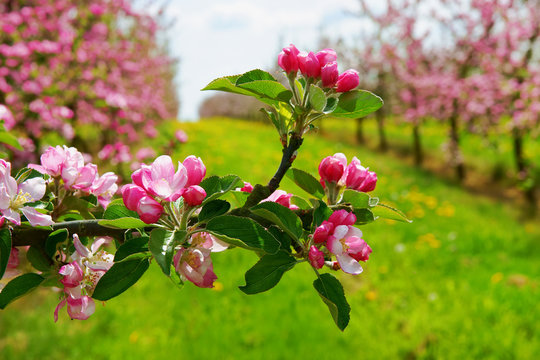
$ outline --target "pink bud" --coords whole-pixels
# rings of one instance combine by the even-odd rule
[[[143,184],[143,178],[151,178],[151,171],[150,167],[146,165],[142,165],[141,168],[132,173],[131,177],[134,184],[135,184],[145,189],[146,189],[144,185]]]
[[[152,198],[148,196],[143,196],[139,201],[136,210],[140,217],[142,221],[148,224],[154,223],[158,221],[162,214],[164,210],[162,205],[158,202]]]
[[[347,166],[345,174],[345,184],[347,188],[354,189],[356,190],[363,183],[366,178],[368,174],[368,170],[361,165],[359,160],[355,156],[348,166]]]
[[[187,171],[187,182],[184,187],[187,187],[193,185],[199,185],[202,180],[206,174],[206,168],[204,164],[201,159],[193,155],[189,155],[183,162],[183,164]]]
[[[129,210],[136,211],[140,200],[147,195],[146,191],[142,188],[136,185],[132,184],[128,184],[123,187],[121,191],[122,191],[122,195],[124,203]]]
[[[347,253],[348,255],[358,261],[364,261],[364,262],[368,260],[372,250],[368,244],[362,239],[358,237],[351,237],[346,240],[346,245],[348,246]]]
[[[196,206],[201,204],[206,196],[206,194],[205,190],[201,187],[197,185],[193,185],[193,186],[188,187],[185,191],[182,196],[183,196],[185,203],[186,203],[191,206]]]
[[[278,65],[288,74],[292,73],[296,73],[298,70],[298,62],[297,57],[300,51],[292,44],[288,47],[283,48],[282,52],[278,56]]]
[[[369,192],[374,190],[376,186],[377,179],[377,175],[376,173],[371,171],[367,171],[367,175],[365,180],[364,181],[360,186],[355,189],[358,191],[365,192]]]
[[[333,213],[328,220],[329,222],[333,223],[335,227],[342,225],[354,225],[356,221],[356,217],[354,213],[350,211],[350,213],[345,210],[341,209],[343,210],[338,210]]]
[[[323,87],[328,88],[332,88],[336,83],[338,79],[339,74],[338,69],[337,62],[330,62],[322,67],[321,72],[321,78]]]
[[[355,88],[359,85],[359,73],[355,70],[350,69],[346,71],[339,75],[336,85],[337,85],[336,92],[346,92],[351,90]]]
[[[347,165],[347,161],[345,155],[340,153],[338,153],[333,156],[329,156],[323,159],[320,164],[318,168],[319,174],[322,180],[335,183],[340,180],[344,172]]]
[[[317,227],[313,235],[313,239],[316,244],[325,242],[333,231],[334,227],[334,223],[327,221],[323,221],[321,225]]]
[[[308,255],[311,265],[317,269],[319,269],[323,267],[325,261],[324,258],[324,253],[315,246],[311,246]]]
[[[312,78],[319,78],[321,71],[321,67],[317,58],[313,52],[306,53],[304,52],[299,53],[297,58],[298,60],[298,66],[301,72],[305,77]]]
[[[241,188],[240,191],[251,193],[253,190],[253,185],[248,182],[244,182],[244,187]]]
[[[332,62],[336,62],[337,60],[337,56],[336,52],[332,49],[327,48],[320,51],[315,55],[317,58],[321,67],[323,67],[328,64]],[[336,65],[337,67],[337,62]]]

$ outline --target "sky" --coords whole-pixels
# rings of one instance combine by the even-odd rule
[[[172,55],[180,59],[179,70],[176,81],[181,104],[180,119],[186,121],[198,119],[198,110],[201,100],[215,92],[201,92],[200,89],[217,77],[239,74],[257,68],[272,69],[277,61],[277,56],[281,49],[291,43],[295,44],[300,50],[317,51],[318,40],[321,34],[333,37],[343,36],[350,37],[361,31],[361,22],[349,13],[359,11],[358,0],[270,0],[171,0],[167,8],[167,17],[174,21],[174,25],[168,32],[168,46]]]

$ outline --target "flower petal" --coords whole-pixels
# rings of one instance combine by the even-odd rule
[[[46,189],[46,183],[44,179],[39,177],[35,177],[27,180],[23,182],[23,183],[19,185],[19,191],[30,194],[31,199],[27,202],[31,202],[39,200],[44,196]]]
[[[26,206],[22,208],[21,207],[21,211],[25,216],[28,220],[32,226],[48,226],[54,224],[54,222],[51,217],[50,215],[43,214],[38,212],[36,209],[31,207]]]
[[[363,270],[363,269],[360,264],[356,260],[349,256],[345,254],[341,254],[343,255],[337,255],[336,257],[343,271],[350,274],[356,275],[360,274]]]

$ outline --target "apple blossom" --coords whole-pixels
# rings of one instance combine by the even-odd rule
[[[317,269],[319,269],[323,267],[325,262],[324,257],[324,253],[315,246],[311,246],[309,251],[309,255],[308,255],[311,265]]]
[[[359,74],[356,70],[350,69],[339,75],[336,84],[336,92],[347,92],[355,88],[359,85],[360,80],[359,79]]]
[[[290,46],[283,48],[282,52],[278,56],[278,64],[286,73],[290,74],[294,74],[298,71],[299,67],[297,58],[299,53],[299,51],[295,46],[291,44]]]
[[[191,206],[196,206],[201,204],[206,196],[206,191],[201,187],[197,185],[192,185],[185,189],[185,190],[182,195],[184,199],[185,203]]]

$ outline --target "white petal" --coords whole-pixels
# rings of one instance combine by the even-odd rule
[[[21,225],[21,221],[20,214],[16,211],[10,208],[6,208],[8,209],[2,209],[3,216],[8,220],[12,222],[17,225]]]
[[[48,215],[40,213],[35,209],[31,207],[24,207],[20,210],[26,217],[32,226],[48,226],[54,224],[50,215]]]
[[[19,185],[19,190],[22,190],[23,193],[28,193],[32,198],[28,200],[31,202],[39,200],[44,196],[46,189],[46,184],[45,180],[39,177],[35,177],[37,178],[32,178],[25,181]]]
[[[363,270],[363,269],[360,264],[356,260],[349,256],[345,254],[341,255],[337,255],[336,257],[343,271],[350,274],[356,275],[360,274]]]

